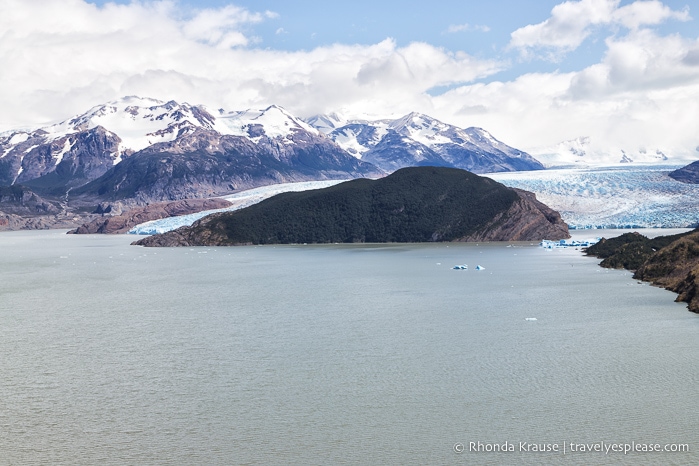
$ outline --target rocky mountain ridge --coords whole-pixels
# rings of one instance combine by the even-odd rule
[[[669,173],[670,177],[676,180],[684,183],[695,184],[699,184],[699,160]]]
[[[119,211],[110,216],[99,217],[68,232],[72,234],[113,234],[126,233],[135,225],[154,220],[200,212],[206,210],[221,209],[232,205],[228,201],[218,198],[212,199],[194,199],[174,201],[165,203],[157,203],[129,210],[125,212]]]
[[[205,107],[131,97],[95,107],[84,114],[60,123],[32,131],[15,131],[0,135],[0,185],[10,186],[21,182],[45,197],[64,200],[66,205],[88,206],[107,201],[120,201],[133,205],[189,198],[206,198],[254,187],[286,182],[383,176],[385,172],[350,155],[314,128],[277,106],[255,111],[227,112],[221,109],[212,111]]]
[[[471,127],[465,129],[450,125],[423,114],[413,112],[398,119],[374,120],[348,120],[336,114],[317,115],[306,120],[312,125],[324,133],[344,149],[364,161],[370,162],[387,172],[391,172],[403,167],[424,165],[453,167],[465,169],[475,173],[484,173],[505,171],[538,170],[545,168],[542,164],[527,153],[513,148],[496,139],[482,128]]]

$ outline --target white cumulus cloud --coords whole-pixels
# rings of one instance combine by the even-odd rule
[[[463,53],[452,53],[426,43],[413,43],[400,48],[391,38],[372,45],[329,45],[306,51],[279,51],[252,45],[257,39],[249,33],[249,26],[276,17],[272,12],[253,12],[234,6],[196,11],[185,18],[177,3],[169,1],[135,2],[126,5],[108,4],[101,8],[81,0],[1,0],[0,5],[0,57],[4,67],[0,77],[0,95],[4,106],[0,114],[0,130],[56,121],[84,111],[92,106],[126,95],[142,95],[167,100],[172,99],[233,109],[260,107],[275,103],[303,115],[343,108],[383,114],[430,107],[425,91],[435,86],[472,81],[500,70],[502,66],[498,61],[476,59]]]
[[[463,23],[465,24],[450,25],[445,32],[448,33],[454,33],[475,31],[484,32],[489,32],[491,28],[486,25],[472,25],[467,23]]]
[[[552,9],[550,17],[541,23],[525,26],[512,32],[509,47],[519,49],[523,56],[528,57],[541,53],[547,58],[552,59],[560,58],[561,54],[575,49],[592,34],[595,27],[618,25],[631,29],[637,29],[643,26],[656,25],[671,19],[686,21],[690,19],[688,7],[678,11],[673,10],[658,0],[647,0],[639,1],[620,7],[620,0],[580,0],[563,2]]]
[[[610,154],[611,160],[623,151],[660,151],[674,157],[689,158],[696,157],[694,149],[699,143],[696,123],[699,117],[699,40],[683,38],[677,35],[662,36],[650,30],[640,29],[625,36],[606,39],[607,51],[601,61],[577,72],[561,73],[534,73],[521,76],[512,81],[462,86],[434,99],[435,107],[443,118],[449,116],[462,125],[483,125],[496,135],[506,135],[510,144],[536,153],[565,140],[589,137],[592,149],[600,153]]]

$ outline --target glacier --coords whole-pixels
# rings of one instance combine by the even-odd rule
[[[534,192],[539,200],[559,212],[571,229],[624,228],[683,228],[699,226],[699,186],[677,182],[667,175],[679,165],[636,165],[620,164],[582,169],[554,169],[532,172],[509,172],[485,175],[508,186]]]
[[[222,197],[232,203],[232,205],[223,209],[218,209],[203,211],[197,213],[155,220],[143,223],[136,226],[129,230],[128,234],[150,235],[164,233],[178,228],[184,226],[188,226],[192,224],[196,221],[210,214],[238,210],[260,202],[275,195],[286,192],[296,192],[329,187],[348,180],[326,180],[322,181],[316,181],[276,184],[257,188]]]

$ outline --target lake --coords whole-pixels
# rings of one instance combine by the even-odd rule
[[[329,245],[152,249],[130,246],[135,236],[65,235],[63,231],[0,232],[0,464],[264,464],[652,464],[687,465],[699,463],[697,386],[699,382],[699,317],[674,300],[676,294],[632,280],[629,272],[603,269],[575,248],[547,251],[530,243],[392,245]],[[688,445],[690,452],[584,452],[578,446],[630,444]],[[521,442],[567,449],[567,453],[521,451]],[[516,452],[471,451],[472,442],[486,450],[511,443]],[[580,239],[601,234],[593,231],[573,233]],[[468,270],[452,270],[456,264],[468,264]]]

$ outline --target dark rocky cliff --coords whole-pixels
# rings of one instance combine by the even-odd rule
[[[672,178],[685,183],[699,184],[699,160],[686,166],[669,173],[669,176]]]
[[[688,309],[699,314],[699,229],[688,233],[668,236],[661,236],[651,239],[637,233],[627,233],[616,238],[606,239],[587,249],[587,254],[604,259],[599,265],[603,267],[635,270],[634,278],[646,281],[679,294],[676,301],[688,303]]]
[[[699,313],[699,229],[683,236],[655,252],[645,262],[635,273],[634,278],[649,281],[655,285],[660,286],[679,294],[676,301],[687,302],[690,311]]]
[[[232,204],[224,199],[214,198],[212,199],[188,199],[164,203],[156,203],[122,212],[116,215],[100,217],[82,225],[76,229],[69,231],[68,234],[114,234],[125,233],[135,226],[145,222],[176,216],[186,215],[206,210],[222,209]]]

